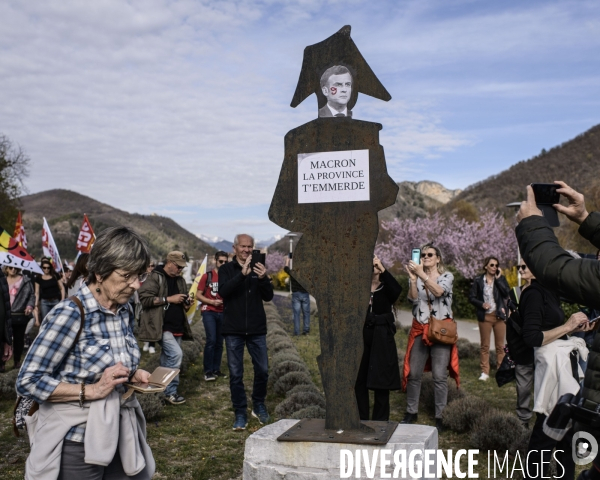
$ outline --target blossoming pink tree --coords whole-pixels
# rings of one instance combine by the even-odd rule
[[[271,275],[277,273],[283,269],[285,265],[285,262],[287,255],[277,251],[267,252],[266,262],[267,274]]]
[[[491,211],[482,211],[478,221],[471,222],[454,215],[445,218],[438,212],[423,218],[390,221],[382,223],[382,242],[376,246],[376,253],[381,259],[383,264],[399,270],[411,258],[411,250],[427,243],[432,243],[442,250],[445,264],[454,266],[465,278],[473,278],[481,272],[484,258],[491,255],[497,256],[502,266],[515,264],[517,255],[517,245],[514,229],[499,213]]]

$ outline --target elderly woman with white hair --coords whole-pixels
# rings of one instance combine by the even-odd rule
[[[135,395],[125,399],[126,388],[123,384],[128,381],[148,383],[149,373],[138,368],[140,353],[130,325],[131,314],[128,300],[145,278],[150,258],[145,241],[136,233],[127,227],[111,227],[100,233],[90,254],[87,280],[74,295],[56,305],[44,319],[39,333],[29,350],[19,374],[16,386],[19,395],[32,398],[39,404],[39,410],[26,418],[32,451],[27,459],[25,478],[32,479],[119,478],[151,479],[156,464],[146,441],[145,419]]]

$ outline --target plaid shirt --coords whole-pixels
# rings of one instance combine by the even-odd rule
[[[116,314],[98,304],[85,282],[75,295],[81,300],[84,307],[85,322],[77,344],[71,349],[80,326],[80,312],[78,306],[68,298],[58,303],[44,319],[38,335],[29,349],[18,376],[16,386],[18,395],[32,397],[39,403],[44,403],[61,382],[73,384],[95,384],[101,377],[104,370],[120,361],[133,373],[139,367],[140,351],[129,323],[130,317],[130,309],[128,304],[120,305]],[[83,442],[85,430],[85,423],[72,428],[65,437],[66,440]],[[119,392],[124,392],[126,387],[118,386]]]

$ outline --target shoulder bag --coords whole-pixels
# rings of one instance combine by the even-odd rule
[[[457,325],[454,319],[446,319],[442,320],[438,319],[432,315],[432,304],[429,295],[430,294],[429,289],[425,286],[430,313],[429,320],[429,327],[427,337],[430,342],[435,343],[449,345],[453,345],[458,341]]]

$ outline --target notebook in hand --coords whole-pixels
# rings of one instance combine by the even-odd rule
[[[166,367],[157,367],[149,378],[148,383],[142,383],[136,382],[123,384],[127,387],[141,393],[156,393],[163,392],[172,380],[179,374],[180,370]]]

